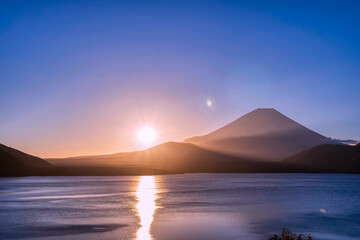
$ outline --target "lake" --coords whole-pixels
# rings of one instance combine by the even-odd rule
[[[180,175],[149,176],[89,177],[40,177],[0,178],[0,239],[118,239],[148,240],[152,239],[187,240],[216,239],[267,240],[274,233],[279,233],[283,226],[294,232],[312,233],[313,239],[340,240],[351,240],[360,239],[360,176],[341,174],[184,174]]]

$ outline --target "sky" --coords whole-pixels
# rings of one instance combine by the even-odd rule
[[[131,151],[144,148],[136,138],[136,133],[141,126],[152,126],[158,133],[156,144],[168,141],[179,141],[192,136],[205,134],[218,128],[257,108],[271,107],[311,129],[329,137],[341,139],[360,139],[360,1],[135,1],[32,1],[0,0],[0,143],[4,144],[41,157],[62,157]]]

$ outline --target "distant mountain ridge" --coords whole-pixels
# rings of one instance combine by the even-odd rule
[[[259,108],[216,130],[206,135],[189,138],[183,141],[187,143],[192,143],[209,150],[239,156],[250,158],[257,160],[279,161],[289,156],[318,145],[325,144],[342,144],[341,142],[328,138],[305,127],[289,118],[272,108]]]
[[[43,159],[25,153],[13,148],[0,144],[0,177],[8,177],[31,176],[107,176],[130,175],[152,175],[170,173],[170,172],[162,170],[150,168],[144,168],[140,166],[136,167],[123,166],[113,167],[101,165],[94,167],[88,166],[85,164],[81,166],[70,167],[58,166],[53,165]]]
[[[34,167],[30,164],[26,164],[6,151],[0,151],[0,176],[108,176],[131,175],[150,175],[184,173],[276,173],[309,172],[350,173],[360,173],[360,145],[356,146],[338,145],[321,145],[293,156],[281,162],[261,162],[222,154],[206,150],[192,144],[168,142],[146,150],[129,153],[123,153],[91,157],[60,159],[52,159],[51,163],[54,164],[47,167]],[[89,164],[87,160],[92,158],[93,162]]]
[[[283,162],[284,164],[298,168],[305,168],[310,171],[321,172],[360,172],[360,143],[355,146],[343,145],[333,145],[329,144],[325,145],[320,145],[310,149],[306,150],[295,155],[287,158]]]
[[[51,163],[58,166],[64,166],[68,167],[73,166],[90,166],[86,164],[91,164],[91,166],[108,166],[117,167],[124,166],[131,167],[154,168],[176,173],[209,172],[263,172],[284,171],[281,165],[269,163],[255,162],[248,159],[210,151],[189,143],[167,142],[145,150],[133,152],[90,157],[84,157],[60,159],[46,159]]]

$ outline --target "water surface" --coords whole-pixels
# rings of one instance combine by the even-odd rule
[[[295,232],[311,232],[315,239],[338,240],[351,240],[360,239],[360,175],[326,174],[185,174],[179,175],[132,177],[44,177],[0,178],[0,239],[131,239],[135,240],[166,239],[178,240],[189,239],[225,239],[267,240],[273,233],[280,231],[284,226]]]

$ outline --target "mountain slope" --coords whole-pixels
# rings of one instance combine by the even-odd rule
[[[33,156],[25,153],[13,148],[0,144],[0,151],[5,152],[16,158],[22,162],[24,164],[28,166],[35,167],[47,167],[51,166],[51,164],[42,159],[38,157]]]
[[[61,159],[48,159],[48,161],[55,165],[68,167],[73,166],[93,166],[134,167],[160,169],[177,173],[204,172],[273,172],[284,171],[279,164],[266,163],[250,161],[248,159],[232,156],[210,151],[188,143],[183,143],[169,142],[141,151],[89,157],[84,157]]]
[[[0,143],[0,176],[10,176],[27,175],[32,174],[33,171],[38,171],[36,170],[46,168],[50,168],[53,166],[47,162],[42,159],[25,153],[20,151],[13,148],[8,147]]]
[[[329,144],[325,145],[320,145],[308,150],[306,150],[295,155],[287,158],[283,162],[284,164],[289,166],[305,168],[311,171],[330,172],[351,172],[360,173],[360,144],[355,146],[341,145],[334,145]]]
[[[151,168],[133,167],[124,166],[120,167],[113,167],[104,165],[95,167],[93,166],[78,166],[66,167],[62,166],[56,167],[42,159],[25,153],[10,147],[0,144],[0,177],[25,176],[107,176],[130,175],[145,175],[150,174],[152,175],[170,173],[168,172]]]
[[[245,115],[221,128],[206,135],[187,139],[183,142],[192,143],[204,148],[222,153],[240,156],[257,160],[278,161],[306,149],[322,144],[338,144],[339,142],[325,137],[305,127],[294,121],[272,108],[264,109],[259,108]]]
[[[0,176],[105,176],[128,175],[151,175],[175,173],[192,173],[196,172],[209,173],[246,173],[269,172],[341,172],[360,173],[360,144],[356,146],[338,145],[322,145],[299,153],[279,163],[253,161],[248,159],[219,153],[207,150],[193,144],[183,143],[169,142],[141,151],[98,156],[81,157],[77,157],[62,159],[50,159],[49,161],[56,166],[50,164],[39,158],[26,154],[14,149],[2,146],[0,150]],[[21,155],[22,159],[16,157]],[[35,163],[31,161],[35,159]]]

